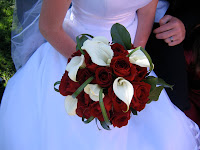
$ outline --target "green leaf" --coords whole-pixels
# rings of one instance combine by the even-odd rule
[[[102,96],[103,94],[102,95],[103,91],[103,88],[102,88],[99,93],[99,102],[102,113],[103,117],[105,122],[108,126],[111,125],[111,124],[107,115],[106,111],[103,100]]]
[[[84,45],[82,44],[88,39],[87,35],[88,36],[92,38],[93,38],[93,36],[89,34],[81,34],[77,36],[76,39],[77,44],[76,47],[76,51],[80,50],[83,55],[85,54],[83,50],[80,48]]]
[[[152,76],[148,76],[144,81],[143,79],[144,82],[150,84],[151,86],[150,92],[151,91],[152,91],[156,88],[157,82],[157,78],[156,78]]]
[[[137,111],[131,107],[130,108],[130,109],[133,114],[133,115],[137,115]]]
[[[83,36],[90,36],[88,37],[93,38],[95,37],[89,34],[80,34]]]
[[[144,82],[150,84],[151,86],[149,98],[150,99],[148,103],[150,103],[152,101],[157,101],[159,98],[159,96],[164,87],[173,89],[173,85],[167,84],[163,79],[152,76],[148,76],[145,80],[143,80]]]
[[[57,92],[59,92],[59,89],[55,88],[55,86],[61,83],[61,81],[58,81],[54,83],[54,90]]]
[[[160,85],[164,87],[173,89],[173,85],[167,84],[163,79],[152,76],[148,76],[144,81],[143,79],[144,82],[150,84],[151,86],[151,90],[149,91],[153,91],[156,87],[156,85]]]
[[[81,48],[83,44],[85,41],[86,39],[87,41],[87,37],[83,37],[79,38],[77,35],[76,40],[77,44],[76,47],[76,51],[80,50],[83,55],[85,54],[83,50]]]
[[[99,119],[95,118],[95,121],[98,129],[101,130],[98,125],[97,122],[97,120]]]
[[[82,121],[86,124],[90,123],[94,118],[93,116],[92,116],[86,120],[85,119],[84,115],[82,118]]]
[[[91,77],[86,80],[73,94],[72,95],[73,98],[76,98],[83,90],[94,78],[92,75]]]
[[[131,48],[131,37],[129,33],[126,28],[122,25],[118,23],[114,24],[111,28],[111,32],[112,40],[113,43],[117,43],[123,45],[126,50],[132,49]]]
[[[76,51],[80,50],[83,55],[85,54],[83,50],[80,48],[84,45],[82,44],[88,39],[87,35],[88,36],[92,38],[93,38],[93,36],[89,34],[81,34],[77,36],[76,39],[77,44],[76,47]]]
[[[157,101],[159,98],[159,96],[164,87],[163,86],[159,86],[155,88],[154,89],[154,90],[150,92],[149,97],[147,97],[151,100],[147,103],[150,103],[152,101]]]
[[[127,56],[128,57],[129,57],[135,52],[138,50],[140,50],[140,47],[138,47],[136,48],[130,52]]]
[[[163,79],[159,78],[157,78],[158,82],[157,80],[157,85],[161,85],[167,88],[171,88],[172,91],[173,89],[173,87],[174,85],[167,84]]]
[[[105,129],[108,130],[112,130],[110,128],[105,121],[101,122],[103,121],[100,121],[101,126]]]

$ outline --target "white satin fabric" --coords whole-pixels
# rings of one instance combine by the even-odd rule
[[[74,0],[73,2],[73,6],[70,11],[69,10],[64,21],[63,26],[66,32],[75,40],[76,36],[77,36],[83,33],[89,33],[94,36],[96,35],[100,35],[105,36],[111,41],[110,31],[111,27],[114,23],[119,23],[125,26],[128,30],[131,35],[133,42],[135,36],[137,27],[138,19],[136,14],[136,10],[144,6],[152,0],[133,0],[135,1],[125,0],[122,1],[118,0],[85,0]]]
[[[143,111],[139,112],[137,116],[132,116],[127,126],[120,128],[114,128],[110,131],[104,130],[99,130],[94,120],[88,124],[84,124],[78,116],[68,116],[64,107],[64,97],[54,91],[53,85],[57,81],[61,79],[66,67],[67,59],[59,53],[48,43],[43,43],[31,57],[28,61],[9,81],[5,91],[0,109],[0,150],[64,150],[68,149],[77,150],[133,150],[199,150],[199,130],[196,124],[188,118],[176,107],[172,104],[165,91],[162,92],[158,101],[147,105]],[[76,35],[83,33],[88,33],[94,35],[102,35],[110,37],[110,28],[113,23],[119,22],[126,26],[131,33],[133,40],[136,31],[137,23],[136,10],[149,2],[149,0],[134,0],[136,1],[126,0],[124,1],[118,0],[85,0],[74,0],[72,9],[68,13],[63,24],[66,31],[74,39]]]

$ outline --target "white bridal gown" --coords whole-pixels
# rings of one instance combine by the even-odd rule
[[[91,150],[199,150],[199,131],[197,125],[189,119],[176,107],[172,104],[165,91],[162,92],[158,101],[147,105],[143,111],[139,112],[137,116],[132,116],[127,126],[120,128],[114,128],[110,131],[104,130],[99,130],[94,120],[88,124],[84,124],[79,116],[70,116],[65,112],[64,103],[65,97],[54,91],[54,83],[60,80],[66,68],[67,59],[60,54],[47,42],[40,46],[25,65],[10,79],[7,86],[2,100],[2,104],[0,108],[0,150]],[[82,33],[88,33],[95,36],[100,35],[107,36],[111,41],[110,34],[110,27],[117,22],[122,24],[130,31],[133,41],[136,32],[137,22],[136,10],[141,7],[147,4],[151,0],[73,0],[73,6],[68,12],[64,21],[63,26],[67,33],[74,39],[78,35]]]

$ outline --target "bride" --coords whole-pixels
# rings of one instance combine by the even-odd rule
[[[163,90],[158,101],[147,105],[143,111],[139,112],[137,116],[131,116],[128,125],[121,128],[113,127],[110,131],[98,129],[95,120],[88,124],[84,124],[80,117],[67,115],[64,106],[64,97],[54,91],[53,85],[56,81],[60,80],[66,68],[67,60],[75,50],[75,37],[80,34],[87,33],[94,36],[101,35],[106,36],[111,42],[110,29],[113,24],[118,22],[126,27],[131,35],[134,45],[145,47],[149,35],[152,27],[157,0],[83,0],[72,0],[72,7],[68,10],[71,0],[43,0],[40,18],[39,27],[41,32],[47,41],[41,45],[42,42],[38,42],[40,46],[33,52],[33,47],[37,47],[35,42],[41,40],[41,36],[36,36],[35,32],[29,32],[28,41],[24,43],[25,48],[20,46],[21,50],[13,53],[18,55],[14,59],[16,63],[16,67],[22,66],[17,72],[9,81],[3,96],[2,103],[0,110],[0,150],[50,150],[81,149],[87,150],[91,149],[100,150],[112,149],[117,150],[194,150],[200,149],[200,133],[197,125],[187,117],[175,106],[171,102],[165,91]],[[26,63],[27,57],[29,58]]]

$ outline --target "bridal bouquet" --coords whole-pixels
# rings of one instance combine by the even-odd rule
[[[77,37],[77,50],[68,61],[65,72],[61,80],[61,81],[55,83],[55,87],[59,83],[59,90],[54,87],[54,89],[64,96],[66,96],[65,101],[65,109],[69,115],[79,115],[84,123],[88,123],[95,119],[100,121],[100,123],[104,129],[110,129],[109,125],[120,127],[127,125],[131,115],[131,113],[136,116],[138,111],[142,111],[149,102],[158,100],[160,93],[164,87],[172,87],[164,82],[163,80],[149,75],[149,74],[153,69],[153,64],[150,57],[146,51],[141,47],[136,48],[132,45],[130,35],[124,26],[117,23],[113,25],[111,29],[112,43],[110,44],[108,40],[104,37],[99,36],[95,37],[87,34],[83,34]]]

